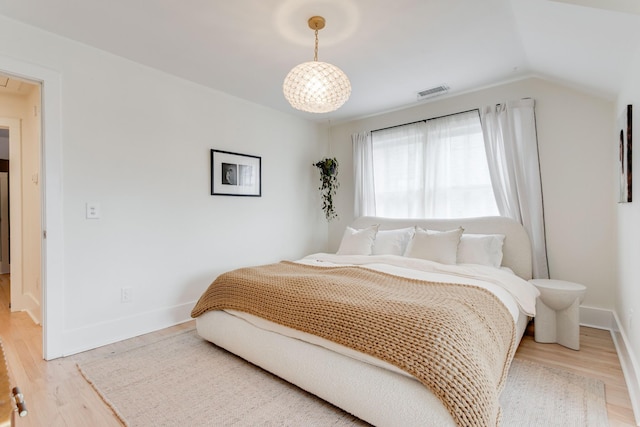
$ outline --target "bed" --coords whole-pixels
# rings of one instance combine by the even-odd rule
[[[408,220],[360,217],[347,227],[337,254],[314,254],[297,261],[235,271],[219,276],[202,296],[192,312],[199,336],[376,426],[446,425],[498,425],[501,417],[498,399],[515,350],[535,310],[535,302],[538,292],[528,281],[531,277],[531,248],[527,233],[517,222],[500,216],[464,219]],[[303,285],[272,297],[257,293],[258,288],[273,289],[265,277],[273,274],[279,280],[303,280],[288,274],[300,270],[316,284],[316,276],[345,275],[358,286],[365,281],[378,282],[374,290],[356,290],[352,297],[368,301],[345,307],[341,301],[324,304],[326,300],[296,301]],[[368,300],[382,301],[378,293],[391,296],[384,309],[397,306],[401,320],[377,313],[369,316]],[[281,321],[285,316],[310,318],[327,317],[327,309],[333,318],[329,323],[340,330],[327,332],[326,326],[305,327],[299,320]],[[337,278],[324,278],[319,287],[322,294],[332,292]],[[425,309],[407,298],[416,295],[436,308]],[[263,312],[261,307],[286,301],[272,312]],[[440,301],[459,298],[460,308]],[[421,295],[428,288],[434,290],[435,295]],[[414,321],[413,312],[426,316]],[[318,307],[322,307],[322,313],[309,313]],[[338,293],[348,288],[339,283]]]

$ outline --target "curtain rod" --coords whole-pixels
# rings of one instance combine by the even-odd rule
[[[458,114],[462,114],[474,111],[477,111],[479,115],[479,108],[474,108],[476,109],[472,109],[464,111],[440,116],[427,119],[420,120],[408,123],[400,124],[370,131],[373,133],[374,132],[386,130],[399,127],[404,126],[410,125],[422,122],[426,122],[432,120],[448,117],[453,116]]]

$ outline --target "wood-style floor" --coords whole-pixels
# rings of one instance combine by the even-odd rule
[[[9,313],[9,275],[0,275],[0,335],[9,367],[10,375],[16,385],[21,386],[30,414],[17,420],[16,427],[45,426],[83,426],[120,426],[118,419],[78,372],[73,356],[46,362],[42,359],[42,343],[41,328],[33,323],[26,313]],[[603,330],[581,327],[581,348],[578,352],[555,344],[536,344],[530,332],[525,336],[516,354],[517,358],[572,371],[582,375],[601,379],[605,384],[607,407],[611,427],[626,426],[636,426],[626,385],[610,333]],[[108,352],[110,347],[119,349],[155,340],[159,337],[193,326],[191,322],[97,349],[96,353]]]

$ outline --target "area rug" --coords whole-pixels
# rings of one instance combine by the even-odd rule
[[[79,370],[126,426],[281,426],[340,426],[367,425],[364,422],[324,401],[201,339],[194,330],[188,330],[142,346],[97,357],[81,356],[78,365]],[[501,401],[503,408],[503,426],[608,426],[604,395],[604,384],[600,381],[524,361],[514,360]]]
[[[577,375],[564,370],[552,368],[521,360],[514,359],[508,375],[507,382],[500,399],[503,410],[503,416],[502,425],[506,427],[548,426],[567,427],[571,426],[580,427],[604,427],[609,426],[606,405],[604,383],[597,379]]]

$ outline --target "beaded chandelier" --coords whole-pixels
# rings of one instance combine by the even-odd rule
[[[305,62],[293,68],[286,77],[283,84],[284,96],[293,108],[303,111],[315,113],[324,113],[336,110],[342,106],[349,98],[351,91],[351,86],[348,78],[342,70],[331,64],[318,61],[318,31],[325,27],[325,18],[318,16],[313,16],[308,21],[309,27],[315,31],[315,46],[314,61]]]

